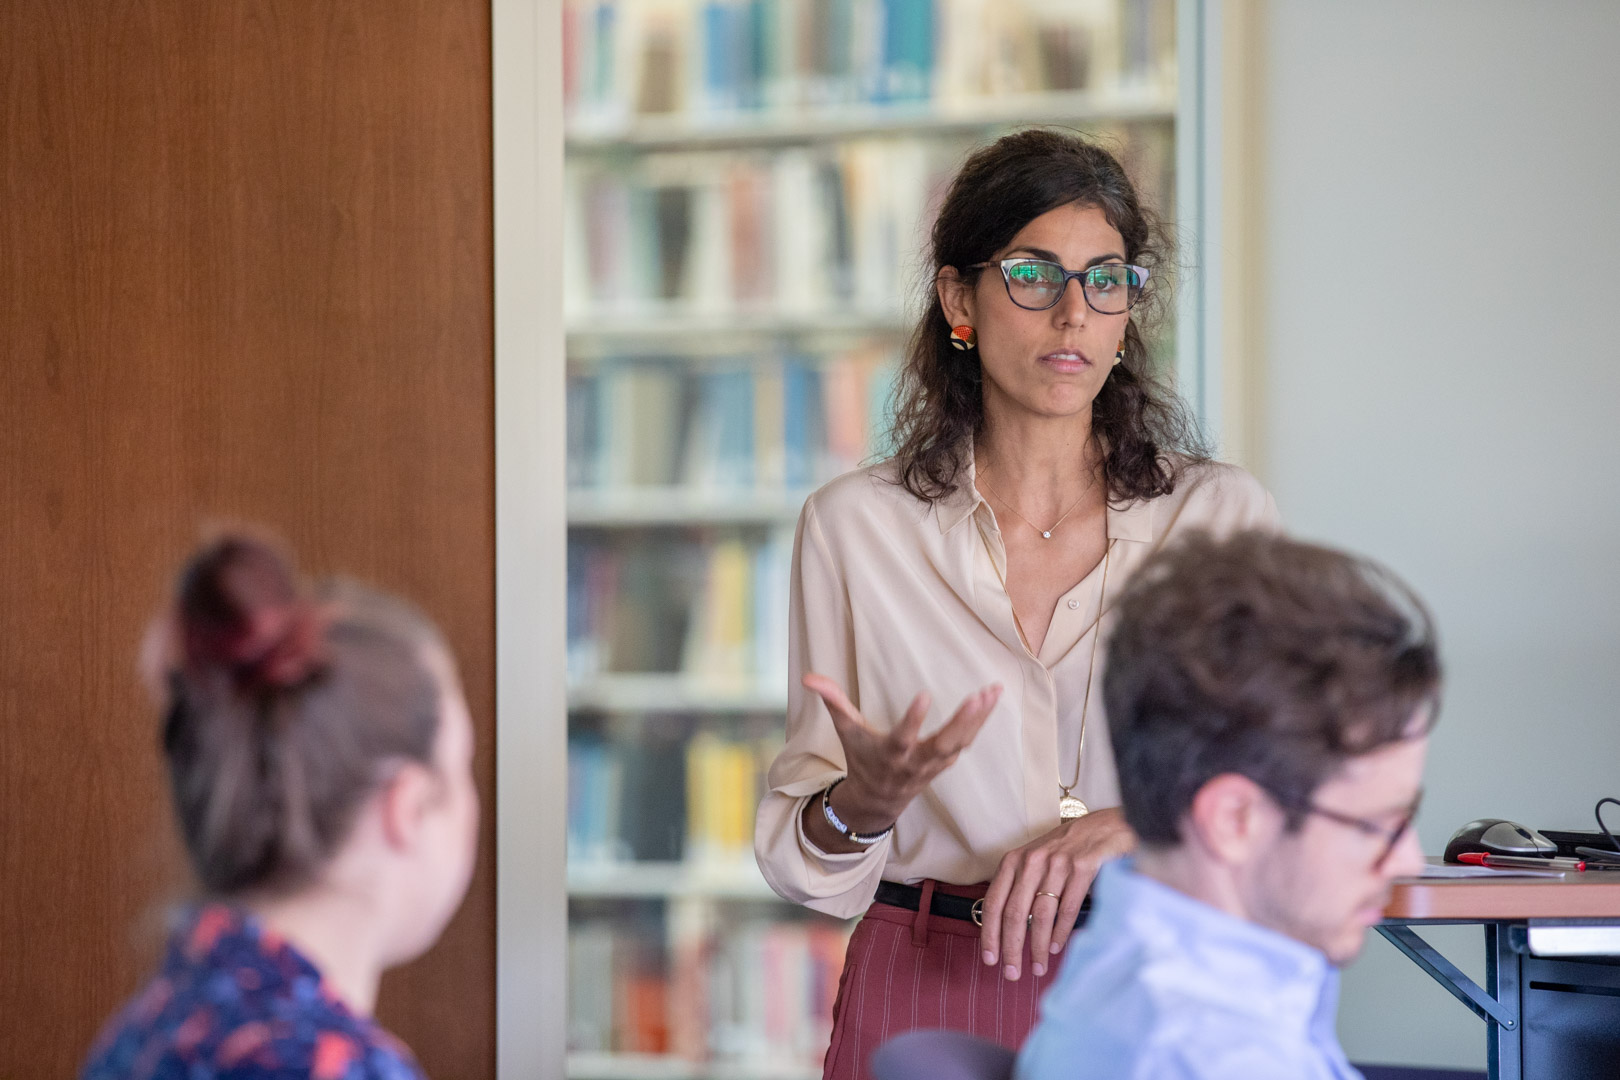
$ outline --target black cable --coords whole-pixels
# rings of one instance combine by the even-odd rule
[[[1606,825],[1602,816],[1602,810],[1605,804],[1613,804],[1620,807],[1620,799],[1606,797],[1598,800],[1594,808],[1594,813],[1599,829],[1613,851],[1620,852],[1620,843],[1616,839],[1614,835]]]

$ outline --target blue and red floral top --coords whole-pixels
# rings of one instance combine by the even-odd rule
[[[172,940],[161,974],[112,1020],[94,1045],[81,1080],[425,1080],[409,1049],[368,1018],[355,1016],[324,981],[315,965],[245,912],[219,904],[200,907]]]

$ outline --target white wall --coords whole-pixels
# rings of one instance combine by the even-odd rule
[[[1295,531],[1378,556],[1410,580],[1435,608],[1449,674],[1445,709],[1434,741],[1421,834],[1427,851],[1438,851],[1453,828],[1476,816],[1504,816],[1542,827],[1588,828],[1595,799],[1620,792],[1620,353],[1620,2],[1272,0],[1262,18],[1262,264],[1251,268],[1260,291],[1254,411],[1256,463]],[[1483,1068],[1483,1025],[1378,939],[1346,977],[1340,1034],[1355,1060]],[[1480,974],[1479,932],[1450,930],[1432,935]]]

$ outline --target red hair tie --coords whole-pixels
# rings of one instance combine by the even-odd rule
[[[253,654],[245,654],[237,669],[237,682],[245,688],[282,689],[301,684],[323,664],[324,614],[315,604],[300,599],[281,608],[258,613],[254,619],[258,646]]]
[[[183,573],[174,615],[185,665],[194,669],[223,668],[239,690],[287,689],[304,681],[323,663],[323,642],[329,614],[309,595],[287,561],[268,542],[244,535],[225,535],[194,557]]]

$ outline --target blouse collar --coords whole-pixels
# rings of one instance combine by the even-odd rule
[[[966,466],[959,476],[956,489],[934,503],[934,511],[941,534],[948,534],[970,518],[981,504],[989,506],[975,486],[976,471],[973,452],[970,446]],[[1109,503],[1107,511],[1107,539],[1150,543],[1153,538],[1153,501],[1146,499],[1137,499],[1120,506]]]

